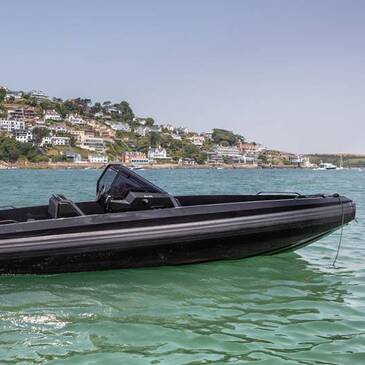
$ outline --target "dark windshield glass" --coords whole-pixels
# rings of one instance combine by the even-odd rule
[[[99,180],[97,188],[98,192],[102,191],[103,189],[105,192],[109,192],[111,189],[112,184],[114,180],[118,173],[117,171],[112,168],[108,168],[105,172],[100,180]]]
[[[159,193],[163,192],[163,191],[136,175],[123,171],[119,171],[119,173],[113,184],[111,194],[114,199],[123,199],[130,191],[137,192],[155,193]]]

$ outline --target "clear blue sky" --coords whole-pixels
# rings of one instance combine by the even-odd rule
[[[52,96],[69,97],[87,97],[93,100],[129,101],[138,116],[153,116],[158,122],[170,122],[203,131],[216,127],[231,129],[268,146],[296,152],[350,152],[365,153],[365,1],[337,0],[289,1],[202,0],[160,1],[18,1],[1,2],[0,83],[15,89],[40,89]]]

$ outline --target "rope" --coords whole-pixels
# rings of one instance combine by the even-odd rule
[[[341,246],[343,234],[344,220],[344,215],[345,217],[343,203],[340,196],[339,197],[339,201],[341,204],[342,213],[341,228],[339,241],[336,254],[332,264],[333,267],[335,267],[336,262],[338,258]]]

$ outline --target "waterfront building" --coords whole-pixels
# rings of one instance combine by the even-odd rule
[[[122,161],[124,164],[137,165],[146,165],[149,163],[149,159],[147,158],[145,153],[139,152],[133,152],[127,151],[122,154]]]
[[[88,161],[91,163],[100,163],[107,164],[108,162],[108,156],[104,155],[89,155],[88,157]]]
[[[148,158],[150,161],[161,160],[168,160],[171,158],[167,156],[167,152],[165,148],[161,148],[160,146],[156,148],[154,148],[150,147],[148,151]]]

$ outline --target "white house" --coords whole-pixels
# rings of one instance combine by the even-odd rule
[[[53,124],[49,126],[48,125],[48,130],[49,129],[54,132],[59,133],[63,133],[67,132],[67,129],[65,124],[61,123],[56,123],[58,124]]]
[[[111,128],[116,131],[126,132],[130,132],[131,130],[130,126],[126,123],[108,123]]]
[[[70,144],[70,139],[69,137],[51,136],[49,137],[43,137],[42,139],[41,146],[47,145],[58,146],[65,146]]]
[[[15,130],[12,132],[15,139],[20,142],[25,143],[31,142],[33,140],[33,136],[31,131],[29,130],[25,130]]]
[[[148,158],[150,161],[157,160],[166,160],[170,158],[167,156],[167,152],[165,148],[161,148],[160,146],[157,148],[149,148],[148,153]]]
[[[18,100],[22,99],[23,95],[24,94],[20,91],[13,91],[7,90],[5,97],[5,100],[8,101],[11,99]]]
[[[68,122],[73,125],[80,125],[85,124],[85,122],[82,117],[76,114],[69,114],[67,118]]]
[[[21,120],[15,120],[1,119],[0,122],[0,130],[4,130],[10,132],[14,130],[25,130],[25,122]]]
[[[36,90],[34,90],[30,92],[30,97],[36,99],[38,103],[49,99],[49,97],[42,91]]]
[[[44,119],[45,121],[50,120],[58,121],[62,121],[62,116],[54,110],[46,110],[44,113]]]
[[[196,145],[194,146],[199,146],[199,147],[203,146],[203,145],[205,141],[205,137],[204,136],[194,135],[196,136],[189,137],[188,140],[190,140],[192,144]]]
[[[173,133],[172,132],[171,137],[175,140],[182,140],[182,137],[180,135]]]
[[[85,136],[81,138],[81,142],[80,147],[84,149],[86,149],[92,151],[104,152],[105,150],[105,146],[104,139],[102,138]]]
[[[108,157],[105,155],[89,155],[88,158],[89,162],[92,163],[101,163],[105,164],[108,163]]]

